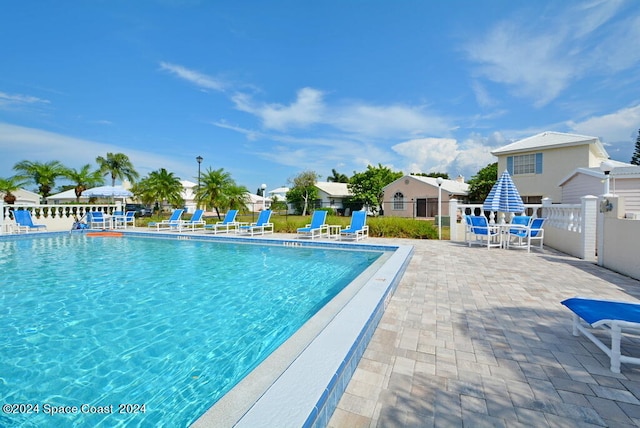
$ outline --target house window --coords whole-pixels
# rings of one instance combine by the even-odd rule
[[[400,192],[396,192],[393,197],[393,209],[396,210],[403,210],[405,209],[404,204],[404,195]]]
[[[536,153],[534,154],[530,154],[507,157],[507,169],[511,175],[526,174],[542,174],[542,153]]]

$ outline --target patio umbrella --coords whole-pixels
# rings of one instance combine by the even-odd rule
[[[517,189],[506,169],[492,188],[489,194],[483,204],[483,210],[488,211],[493,211],[514,213],[523,212],[525,208],[522,200]]]

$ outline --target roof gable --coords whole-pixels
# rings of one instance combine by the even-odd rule
[[[469,184],[462,182],[456,180],[444,179],[442,185],[442,190],[446,192],[451,194],[462,195],[467,195],[469,188]],[[413,180],[429,185],[433,187],[438,188],[437,178],[431,177],[421,176],[415,175],[406,175],[384,187],[383,190],[385,190],[389,187],[394,185],[399,182],[405,181],[407,179]]]
[[[347,183],[329,182],[316,182],[315,185],[318,189],[324,192],[331,197],[348,197],[353,195],[348,188]]]
[[[496,156],[515,153],[556,148],[585,145],[593,145],[593,147],[600,156],[608,159],[608,154],[599,139],[596,137],[549,131],[548,131],[517,141],[492,151],[491,153]]]

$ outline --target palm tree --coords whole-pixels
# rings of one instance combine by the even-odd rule
[[[230,173],[225,172],[223,168],[216,170],[209,169],[200,177],[200,186],[196,188],[196,197],[198,201],[208,207],[213,207],[219,219],[221,218],[220,211],[232,208],[241,208],[246,207],[248,190],[243,186],[238,186],[231,177]]]
[[[104,184],[103,176],[100,170],[90,171],[91,167],[91,164],[85,164],[79,171],[75,169],[69,169],[67,172],[66,177],[73,182],[75,186],[74,188],[76,196],[76,202],[78,202],[81,195],[84,190]]]
[[[179,177],[175,177],[173,173],[168,172],[164,167],[160,169],[152,172],[138,183],[133,186],[132,191],[138,197],[145,203],[155,203],[159,208],[163,201],[167,201],[170,205],[176,207],[184,205],[184,200],[181,195],[183,188]]]
[[[98,164],[100,173],[104,175],[110,175],[112,180],[111,186],[115,186],[116,179],[124,180],[125,178],[132,183],[139,178],[138,172],[134,169],[133,165],[127,156],[121,153],[107,153],[106,159],[101,156],[97,156],[96,161]]]
[[[56,178],[66,176],[68,169],[58,161],[52,161],[44,163],[24,160],[15,164],[13,168],[14,170],[19,172],[18,177],[20,179],[31,180],[37,185],[40,194],[46,201],[46,197],[50,196],[52,190],[55,185]]]
[[[7,178],[0,178],[0,193],[3,193],[4,195],[3,199],[5,203],[10,204],[15,204],[16,196],[11,192],[13,192],[21,188],[24,184],[23,180],[17,176]]]
[[[349,182],[349,178],[346,174],[339,173],[334,169],[332,169],[332,175],[326,178],[328,182],[344,183],[348,183]]]

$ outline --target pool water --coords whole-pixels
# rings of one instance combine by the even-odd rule
[[[68,234],[29,240],[0,241],[0,271],[2,275],[0,299],[3,327],[0,339],[0,396],[5,404],[27,404],[14,413],[0,412],[0,426],[186,426],[193,422],[383,253],[327,249],[136,238],[99,238]],[[64,410],[65,414],[48,415],[52,410]],[[62,409],[56,406],[76,406]]]

